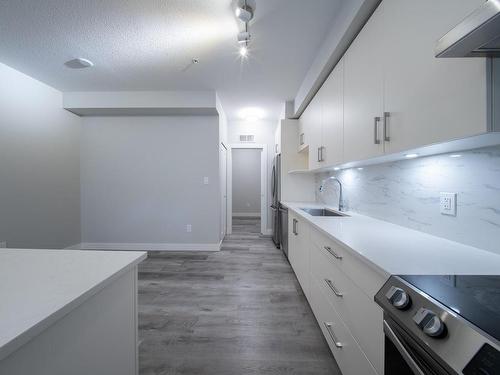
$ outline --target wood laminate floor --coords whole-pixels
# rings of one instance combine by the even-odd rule
[[[139,266],[139,332],[140,338],[139,355],[140,375],[188,374],[219,375],[272,374],[341,374],[338,369],[300,287],[286,259],[280,250],[275,248],[270,238],[259,236],[260,219],[245,218],[241,219],[234,218],[233,233],[225,238],[220,252],[150,252],[148,259]]]

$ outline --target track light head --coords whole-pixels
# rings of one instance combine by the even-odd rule
[[[238,43],[245,43],[245,44],[249,42],[251,37],[250,33],[247,31],[243,31],[239,33],[237,37]]]
[[[236,17],[242,21],[242,22],[247,23],[253,18],[253,10],[250,6],[246,5],[243,5],[236,8],[235,13]]]

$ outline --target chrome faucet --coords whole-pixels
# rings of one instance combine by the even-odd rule
[[[323,187],[327,181],[331,179],[332,180],[336,181],[339,185],[339,200],[338,209],[340,212],[344,211],[343,195],[342,184],[340,180],[336,177],[335,176],[331,176],[323,180],[320,186],[319,191],[322,192],[324,188]]]

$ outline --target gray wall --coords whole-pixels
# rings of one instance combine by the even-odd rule
[[[255,143],[260,144],[265,144],[267,147],[267,197],[267,204],[268,210],[267,214],[268,218],[267,225],[267,229],[271,230],[272,226],[271,217],[271,211],[270,207],[272,202],[271,178],[273,159],[275,155],[274,151],[275,139],[275,131],[279,121],[272,121],[261,120],[252,122],[244,121],[230,121],[228,124],[228,144],[235,144],[239,143],[239,134],[251,134],[255,135]]]
[[[499,241],[500,237],[500,146],[459,152],[461,157],[453,158],[448,154],[401,161],[365,167],[361,170],[349,169],[335,173],[344,184],[346,201],[349,209],[373,217],[473,246],[500,253]],[[458,208],[456,217],[440,215],[439,192],[458,192],[457,202]],[[329,181],[323,194],[316,189],[317,199],[335,206],[338,201],[336,184]],[[315,179],[318,188],[321,180],[330,174],[317,174]]]
[[[0,241],[7,241],[8,247],[40,248],[63,248],[80,242],[80,188],[79,143],[81,119],[62,108],[62,93],[0,63]]]
[[[233,216],[238,216],[238,214],[255,214],[260,216],[260,212],[261,168],[261,156],[262,150],[258,149],[232,149],[232,206]]]
[[[217,116],[186,116],[182,117],[89,117],[84,119],[82,128],[81,161],[82,242],[99,243],[191,243],[213,244],[219,241],[220,211],[219,183],[219,120]],[[186,224],[192,224],[192,233],[186,233]],[[204,184],[204,177],[208,177],[209,185]]]

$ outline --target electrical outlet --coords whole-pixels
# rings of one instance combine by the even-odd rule
[[[0,248],[7,248],[7,242],[5,241],[0,241]]]
[[[457,193],[451,193],[441,192],[440,195],[440,210],[441,214],[446,215],[456,216],[457,212]]]
[[[192,226],[191,224],[187,224],[186,227],[186,232],[188,233],[192,232]]]

